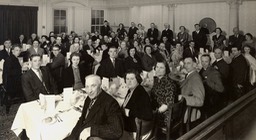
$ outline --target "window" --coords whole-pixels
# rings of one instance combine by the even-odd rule
[[[91,15],[92,19],[91,20],[91,32],[94,33],[96,31],[100,32],[100,28],[103,24],[104,20],[104,10],[92,10]]]
[[[67,23],[66,16],[66,10],[54,10],[54,33],[57,34],[64,32],[67,32],[67,28],[66,21]]]

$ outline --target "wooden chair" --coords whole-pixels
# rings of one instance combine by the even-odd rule
[[[204,120],[205,119],[205,115],[204,114],[201,110],[202,110],[202,107],[187,106],[187,116],[188,114],[187,118],[186,127],[186,132],[190,131],[191,129],[200,123],[200,121]],[[201,114],[201,118],[200,118],[194,122],[197,124],[192,124],[191,120],[192,110],[195,109],[200,110]]]
[[[183,122],[186,109],[186,102],[185,98],[183,98],[177,103],[171,104],[168,106],[169,114],[169,118],[167,122],[167,127],[166,129],[162,129],[162,132],[166,134],[166,136],[167,140],[170,140],[171,134],[174,132],[179,132],[180,137],[183,133]]]
[[[153,121],[147,121],[137,118],[135,118],[136,128],[137,129],[136,132],[136,140],[142,140],[142,136],[144,136],[146,134],[150,132],[149,136],[145,139],[143,140],[150,140],[154,139],[155,134],[154,131],[155,123],[154,119]]]

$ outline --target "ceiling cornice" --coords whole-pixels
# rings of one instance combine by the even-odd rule
[[[256,1],[256,0],[107,0],[107,8],[118,8],[129,7],[138,6],[155,5],[162,5],[179,4],[188,4],[205,3],[215,3],[220,2],[227,3],[231,1],[235,1],[234,2],[238,1],[242,2],[243,1]]]

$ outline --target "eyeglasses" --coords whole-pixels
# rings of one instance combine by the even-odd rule
[[[54,51],[60,51],[58,50],[51,50]]]

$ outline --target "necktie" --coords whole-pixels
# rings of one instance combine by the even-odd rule
[[[131,95],[132,95],[130,90],[129,89],[127,95],[123,104],[123,107],[126,107],[127,104],[130,99]]]
[[[96,100],[96,98],[93,99],[92,98],[89,104],[85,118],[87,118],[88,115],[93,105]]]
[[[43,76],[41,70],[39,68],[38,72],[39,74],[39,78],[42,83],[43,81]]]
[[[188,74],[185,74],[185,80],[187,78]]]
[[[114,67],[115,67],[115,60],[114,58],[112,62]]]

